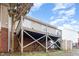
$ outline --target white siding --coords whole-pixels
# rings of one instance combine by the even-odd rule
[[[1,26],[7,28],[8,28],[8,7],[2,5],[2,11],[0,13],[2,18],[1,19]]]
[[[41,29],[41,24],[40,24],[36,22],[32,21],[32,27],[35,31],[36,30],[40,31]]]
[[[46,32],[46,26],[42,25],[41,26],[41,31]]]
[[[74,42],[77,42],[78,40],[78,32],[71,30],[67,29],[63,29],[62,32],[62,39],[65,40],[70,40]]]
[[[55,34],[56,36],[56,29],[48,27],[47,28],[47,32],[51,34]]]

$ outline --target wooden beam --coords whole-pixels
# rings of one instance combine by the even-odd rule
[[[21,42],[19,41],[20,37],[17,39],[20,46],[21,48]]]
[[[49,49],[52,45],[56,44],[56,46],[60,48],[60,49],[62,48],[58,46],[56,42],[58,42],[58,40],[61,40],[59,39],[57,40],[53,43],[53,44],[48,47]],[[48,36],[48,37],[51,41],[53,39]]]
[[[25,31],[24,31],[27,35],[31,37],[32,39],[38,43],[43,47],[46,47],[42,44],[32,36],[28,33]]]
[[[34,43],[38,41],[39,40],[40,40],[46,36],[45,34],[44,36],[43,36],[36,40],[24,46],[23,48],[25,48]],[[45,48],[44,45],[43,47]]]

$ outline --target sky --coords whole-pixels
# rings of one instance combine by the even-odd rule
[[[28,15],[34,18],[38,19],[43,22],[47,23],[51,25],[56,26],[60,29],[65,28],[63,27],[69,28],[74,30],[79,31],[79,4],[77,3],[34,3],[34,5],[31,9],[29,13],[26,15]]]

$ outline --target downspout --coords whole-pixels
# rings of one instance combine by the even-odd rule
[[[10,27],[8,31],[9,31],[8,34],[8,38],[9,36],[8,40],[9,44],[8,42],[8,51],[13,52],[14,50],[14,25],[13,27],[14,22],[13,24],[14,16],[11,12],[10,14],[10,11],[14,12],[11,10],[9,10],[9,18],[10,24],[9,25]]]
[[[14,49],[14,30],[13,21],[14,17],[13,16],[9,16],[8,23],[8,52],[12,51],[13,53]]]
[[[13,18],[9,17],[9,14],[8,16],[8,52],[10,52],[11,48],[11,19]]]

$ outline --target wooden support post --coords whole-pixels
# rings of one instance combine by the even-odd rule
[[[48,36],[47,31],[47,26],[46,28],[46,52],[48,52],[48,45],[47,47],[48,43],[47,45],[48,38],[47,40]]]
[[[23,21],[23,16],[21,16],[21,53],[23,53],[23,23],[22,25]]]
[[[46,53],[47,51],[47,34],[46,36]]]
[[[14,52],[14,33],[15,23],[12,21],[15,20],[15,16],[13,14],[12,16],[11,23],[12,23],[11,27],[12,37],[12,52]]]
[[[15,24],[13,22],[14,18],[15,19],[13,15],[12,24],[12,52],[14,52],[14,28]]]

